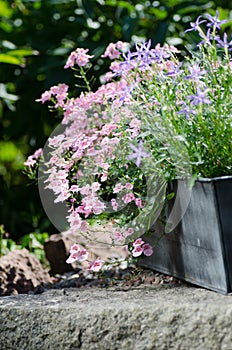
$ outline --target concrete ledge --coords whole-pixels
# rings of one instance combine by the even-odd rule
[[[0,349],[35,350],[77,350],[133,350],[174,349],[183,350],[196,349],[213,350],[232,350],[232,298],[201,289],[183,285],[161,286],[143,286],[128,290],[120,290],[116,288],[102,289],[98,288],[82,289],[51,290],[39,295],[22,295],[0,298]]]

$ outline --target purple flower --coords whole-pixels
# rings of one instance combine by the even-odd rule
[[[217,46],[225,49],[230,49],[231,51],[232,47],[232,41],[231,39],[228,43],[228,38],[226,33],[224,33],[223,40],[222,40],[219,38],[217,38],[217,42],[218,42]]]
[[[119,99],[120,101],[124,101],[127,97],[131,97],[131,92],[132,92],[134,88],[134,84],[130,84],[132,85],[126,85],[123,90]]]
[[[140,67],[147,65],[149,65],[152,61],[154,59],[152,54],[154,50],[150,49],[151,45],[151,40],[148,41],[141,44],[136,44],[136,51],[134,52],[129,51],[127,54],[123,54],[124,60],[124,62],[121,62],[120,65],[124,70],[129,69],[133,67],[135,63],[139,63]]]
[[[211,104],[211,100],[206,97],[206,91],[202,91],[198,88],[197,87],[197,91],[196,95],[190,95],[186,97],[190,100],[191,100],[191,104],[195,106],[201,104],[207,104],[207,105]]]
[[[143,151],[143,144],[142,140],[140,140],[139,145],[140,146],[136,147],[132,144],[129,144],[130,148],[135,152],[127,157],[128,160],[136,159],[136,166],[139,167],[141,162],[142,158],[151,156],[150,155],[150,154]]]
[[[158,63],[162,63],[163,60],[168,58],[172,55],[163,48],[157,48],[153,50],[152,51],[152,56],[156,59]]]
[[[145,42],[139,45],[140,44],[136,44],[136,52],[133,54],[138,57],[137,58],[137,59],[149,64],[151,61],[151,49],[150,51],[151,44],[151,40],[147,41],[149,42]]]
[[[121,76],[128,73],[133,67],[133,56],[134,58],[133,52],[132,54],[129,50],[127,54],[123,54],[124,61],[122,62],[120,62],[119,66],[115,69],[113,69],[114,76]]]
[[[193,66],[189,66],[188,69],[190,73],[190,75],[186,76],[186,79],[193,79],[198,80],[204,75],[207,73],[206,70],[200,68],[198,64],[194,64]]]
[[[204,39],[196,45],[199,46],[205,44],[211,44],[211,40],[213,39],[212,37],[211,28],[208,28],[207,33],[206,31],[206,35],[203,35],[203,33],[199,32],[199,36],[202,38]],[[215,40],[215,35],[214,38]]]
[[[183,108],[176,113],[179,114],[185,114],[186,116],[186,120],[188,120],[190,116],[190,114],[194,114],[195,116],[196,112],[196,111],[191,109],[189,105],[186,104],[186,102],[182,101],[182,104]]]
[[[156,60],[156,53],[155,55],[156,50],[154,49],[150,49],[151,45],[151,40],[147,41],[149,42],[145,42],[141,44],[136,44],[136,52],[133,53],[134,57],[136,57],[136,63],[137,61],[140,65],[140,69],[141,68],[147,65],[150,65],[155,58]]]
[[[190,27],[192,27],[184,31],[186,32],[193,31],[193,30],[198,31],[199,27],[202,23],[206,22],[206,20],[201,20],[200,22],[200,18],[203,16],[199,16],[194,24],[194,22],[192,22],[190,23]]]
[[[207,23],[207,27],[213,27],[217,29],[220,29],[221,24],[223,24],[227,22],[227,20],[222,20],[221,22],[218,18],[219,14],[218,9],[216,12],[216,16],[214,17],[208,14],[206,15],[207,19],[211,22]]]
[[[181,61],[178,65],[176,65],[172,62],[171,61],[168,67],[168,72],[165,74],[168,76],[174,77],[177,76],[177,75],[182,73],[182,69],[181,68],[182,65]]]

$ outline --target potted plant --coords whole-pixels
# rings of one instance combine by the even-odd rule
[[[87,247],[89,242],[128,247],[128,260],[140,259],[143,264],[217,291],[228,292],[231,288],[231,265],[230,250],[232,221],[230,215],[232,151],[231,81],[232,62],[229,55],[232,43],[225,33],[221,37],[218,32],[225,21],[219,21],[217,12],[215,18],[208,14],[205,19],[198,17],[196,23],[191,23],[189,31],[196,30],[201,42],[183,59],[176,48],[168,45],[152,47],[151,41],[136,44],[132,51],[125,42],[110,43],[102,57],[111,60],[110,69],[97,91],[92,91],[85,73],[91,66],[88,49],[79,48],[69,56],[65,68],[73,68],[85,81],[87,90],[78,97],[69,97],[67,84],[60,84],[43,93],[39,102],[54,101],[54,107],[62,116],[62,123],[49,138],[44,149],[29,157],[25,164],[31,176],[39,165],[39,183],[43,204],[54,224],[72,233],[80,232],[85,249],[74,243],[68,262],[89,260],[88,268],[97,271],[104,264],[100,257],[93,261],[89,259]],[[110,222],[111,231],[99,239],[92,233],[96,224]],[[62,216],[65,223],[59,224]]]

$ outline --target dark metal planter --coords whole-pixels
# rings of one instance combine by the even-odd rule
[[[189,205],[180,223],[171,233],[165,234],[159,241],[157,246],[155,246],[153,255],[142,259],[142,265],[163,273],[168,274],[206,288],[226,294],[232,290],[232,176],[218,178],[197,180],[193,186]],[[152,234],[146,240],[153,245],[164,232],[164,227],[159,220],[155,223]]]

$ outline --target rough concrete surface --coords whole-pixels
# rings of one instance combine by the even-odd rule
[[[101,288],[51,290],[38,295],[21,295],[4,297],[0,298],[0,349],[35,350],[74,350],[78,349],[85,350],[134,350],[166,349],[195,350],[199,349],[210,350],[232,350],[232,297],[185,285],[173,286],[158,285],[160,286],[143,286],[125,290],[111,287],[107,289]]]

